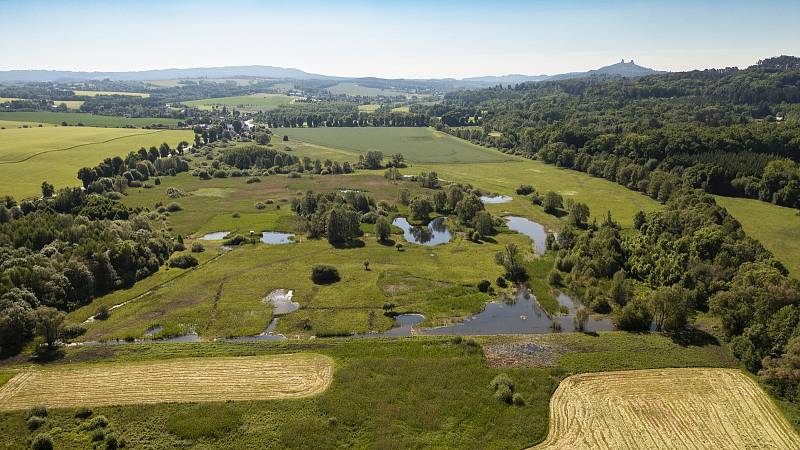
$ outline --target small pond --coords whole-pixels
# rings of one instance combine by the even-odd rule
[[[274,317],[268,325],[266,329],[263,333],[257,335],[251,336],[243,336],[231,338],[224,339],[225,341],[232,342],[242,342],[265,341],[273,341],[284,340],[287,338],[281,334],[274,334],[275,329],[278,321],[278,317]]]
[[[429,246],[434,246],[446,243],[452,239],[452,235],[445,223],[445,218],[441,217],[433,219],[426,227],[418,226],[412,226],[406,218],[398,217],[393,220],[392,224],[402,229],[405,241],[412,243]]]
[[[218,232],[214,232],[206,234],[199,238],[202,240],[213,241],[222,240],[230,233],[226,231],[220,231]]]
[[[274,307],[273,311],[273,315],[281,315],[290,313],[297,310],[300,307],[299,303],[291,301],[294,293],[293,290],[281,289],[276,289],[269,293],[262,301],[263,303],[270,304]]]
[[[535,298],[527,288],[520,288],[514,297],[504,299],[491,302],[486,305],[483,311],[455,325],[419,330],[419,334],[440,335],[481,335],[504,334],[538,334],[552,332],[551,326],[554,320],[561,322],[561,332],[575,331],[574,320],[575,306],[571,299],[563,293],[559,297],[559,302],[563,301],[567,309],[571,307],[570,314],[551,316],[541,308]],[[585,331],[605,331],[614,329],[613,324],[606,318],[598,321],[591,317],[586,326]]]
[[[263,232],[260,240],[263,243],[273,245],[287,244],[294,243],[293,239],[295,235],[291,233],[273,232]]]
[[[544,227],[540,224],[523,217],[507,216],[505,218],[508,228],[512,230],[528,236],[532,241],[537,254],[543,255],[546,251],[546,241],[547,233]]]
[[[485,204],[497,204],[510,202],[513,198],[509,196],[501,195],[485,195],[480,197],[481,202]]]

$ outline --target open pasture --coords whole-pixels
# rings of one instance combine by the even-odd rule
[[[55,126],[54,124],[37,122],[14,121],[6,120],[0,120],[0,130],[28,127],[50,127]]]
[[[19,199],[39,195],[42,181],[47,181],[57,187],[79,186],[81,181],[77,179],[77,171],[83,166],[94,166],[107,157],[122,156],[141,147],[158,146],[164,141],[174,147],[182,140],[190,141],[193,134],[189,131],[164,131],[133,129],[74,127],[35,127],[23,129],[8,129],[0,131],[0,193],[13,195]]]
[[[293,140],[349,152],[357,159],[359,155],[371,150],[380,150],[387,157],[395,153],[402,153],[408,161],[416,163],[469,163],[507,161],[513,158],[498,151],[481,147],[429,128],[415,127],[366,127],[362,128],[280,128],[273,130],[277,136],[289,135],[291,147]]]
[[[215,107],[220,108],[224,106],[230,109],[235,109],[241,111],[249,112],[266,111],[276,108],[281,105],[289,105],[292,101],[292,97],[282,94],[260,93],[250,95],[205,99],[183,102],[187,105],[206,110],[210,110]]]
[[[184,402],[235,400],[260,400],[302,398],[318,394],[327,388],[333,376],[333,361],[326,356],[306,353],[295,353],[263,356],[216,358],[197,358],[139,362],[92,364],[76,367],[64,366],[53,368],[23,370],[0,388],[0,410],[6,411],[24,409],[37,405],[46,405],[50,407],[66,407]]]
[[[34,111],[36,112],[0,112],[0,121],[15,121],[56,124],[60,125],[64,123],[73,126],[102,127],[138,127],[136,128],[155,126],[176,126],[180,121],[179,119],[150,117],[138,118],[132,118],[116,116],[105,116],[88,113],[68,112]]]
[[[132,96],[146,98],[151,95],[148,93],[125,92],[117,91],[101,91],[79,90],[74,90],[75,95],[80,96],[86,96],[90,97],[99,96],[110,96],[114,95],[123,96]]]
[[[53,106],[59,106],[63,104],[67,109],[74,110],[79,110],[82,105],[83,105],[84,101],[76,100],[53,100]]]
[[[326,89],[332,94],[339,95],[371,97],[377,97],[382,96],[386,97],[393,96],[406,96],[410,94],[394,90],[362,86],[352,82],[342,82]]]
[[[796,209],[779,206],[759,200],[716,196],[716,201],[727,209],[741,224],[746,233],[750,236],[758,240],[784,264],[793,276],[800,276],[800,216]]]
[[[645,449],[741,449],[745,448],[776,449],[800,448],[800,437],[756,383],[738,370],[732,369],[663,369],[581,374],[564,379],[550,400],[550,429],[547,440],[534,448],[538,450],[551,449],[605,449],[622,450]]]

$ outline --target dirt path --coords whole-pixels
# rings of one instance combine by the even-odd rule
[[[548,438],[534,450],[575,449],[716,449],[800,449],[800,437],[768,397],[752,379],[735,369],[691,369],[660,369],[581,374],[569,377],[562,381],[552,397],[550,407],[550,428]]]
[[[131,362],[125,363],[99,363],[75,367],[65,366],[22,371],[0,388],[0,411],[25,409],[41,404],[51,407],[67,407],[158,403],[165,402],[191,402],[237,400],[264,400],[308,397],[324,391],[332,380],[333,362],[329,357],[310,353],[289,354],[245,357],[197,358]]]

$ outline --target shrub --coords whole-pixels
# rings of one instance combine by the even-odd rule
[[[98,428],[98,429],[93,430],[91,434],[91,440],[92,442],[96,442],[103,441],[104,440],[106,436],[105,432],[102,428]]]
[[[484,293],[488,291],[491,285],[490,281],[488,280],[482,280],[477,283],[477,288],[480,292],[484,292]]]
[[[652,321],[652,315],[645,302],[639,299],[634,299],[621,308],[616,318],[616,324],[618,328],[628,331],[637,331],[648,330]]]
[[[89,417],[93,414],[93,412],[90,408],[86,407],[79,407],[76,411],[75,413],[75,417],[81,419],[85,419]]]
[[[506,385],[501,385],[495,390],[494,397],[506,403],[510,403],[513,397],[513,393],[510,387]]]
[[[42,405],[36,405],[31,408],[28,413],[26,417],[26,418],[35,417],[47,417],[48,413],[46,406]]]
[[[535,190],[533,186],[529,185],[521,185],[516,189],[516,193],[520,195],[528,195],[534,192]]]
[[[200,253],[204,251],[205,250],[203,244],[199,242],[194,242],[193,244],[192,242],[191,252],[196,253]]]
[[[182,210],[183,209],[181,205],[180,204],[176,202],[171,202],[166,208],[167,211],[172,212],[177,212]]]
[[[494,377],[489,386],[496,391],[500,386],[506,386],[513,391],[514,387],[514,383],[512,379],[505,373],[501,373]]]
[[[586,308],[582,307],[577,310],[574,318],[575,328],[576,330],[581,332],[585,331],[586,325],[588,321],[589,317],[589,312]]]
[[[47,434],[42,433],[37,435],[33,440],[31,444],[31,450],[53,450],[53,442],[51,437]]]
[[[562,330],[562,326],[561,322],[557,320],[553,320],[551,323],[550,328],[553,332],[559,332]]]
[[[514,393],[512,397],[512,403],[516,406],[525,406],[525,401],[523,397],[520,393]]]
[[[41,427],[46,421],[46,419],[42,417],[36,416],[31,416],[33,417],[29,417],[26,421],[27,426],[30,431],[34,431]]]
[[[247,184],[260,183],[261,181],[262,180],[258,177],[249,177],[246,181]]]
[[[184,269],[196,266],[198,265],[198,260],[192,255],[188,254],[184,254],[175,257],[169,260],[169,267],[175,267]]]
[[[166,195],[170,198],[178,198],[187,196],[187,194],[183,191],[177,188],[173,187],[168,187],[166,190]]]
[[[115,434],[113,433],[108,433],[110,434],[106,435],[105,442],[105,446],[107,450],[115,450],[120,447],[119,442],[119,441]]]
[[[86,327],[80,324],[72,324],[66,326],[62,329],[61,334],[62,338],[66,340],[70,340],[78,337],[82,335],[86,332]]]
[[[83,423],[82,427],[86,430],[93,430],[97,429],[104,428],[109,424],[108,420],[104,415],[99,415],[94,417],[88,421]]]
[[[289,179],[290,178],[294,179],[301,178],[301,174],[293,171],[294,172],[291,172],[287,175]]]
[[[237,234],[223,241],[223,245],[232,246],[237,246],[247,242],[249,240],[240,234]]]
[[[336,417],[332,417],[328,418],[328,426],[331,427],[335,427],[338,423],[338,421]]]
[[[560,272],[559,271],[554,269],[549,272],[547,279],[548,283],[553,286],[561,286],[563,282],[563,278]]]
[[[266,208],[266,206],[265,204],[261,202],[257,202],[255,205],[255,208],[259,210],[262,210]]]
[[[479,232],[477,231],[476,231],[471,234],[471,240],[475,242],[479,242],[481,240],[481,236]]]
[[[225,170],[221,169],[217,169],[219,170],[215,170],[213,176],[215,178],[227,178],[228,174]]]
[[[499,276],[496,280],[496,285],[501,288],[506,288],[508,285],[506,280],[503,276]]]
[[[183,251],[186,249],[185,244],[180,242],[179,242],[174,245],[174,251],[178,252]]]
[[[340,276],[338,271],[335,267],[328,265],[315,265],[312,269],[312,273],[311,278],[314,283],[319,284],[328,284],[336,282],[340,280]]]
[[[238,212],[234,212],[232,215],[233,218],[240,218],[240,213]]]

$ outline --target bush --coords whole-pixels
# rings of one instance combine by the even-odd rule
[[[184,254],[175,257],[169,260],[169,266],[184,269],[196,266],[198,265],[198,260],[192,255],[188,254]]]
[[[246,181],[247,184],[260,183],[261,181],[261,179],[257,177],[249,177]]]
[[[93,412],[90,408],[86,407],[79,407],[76,411],[75,413],[75,417],[81,419],[85,419],[89,417],[93,414]]]
[[[106,436],[105,441],[105,446],[107,450],[115,450],[120,447],[118,439],[114,433],[110,433]]]
[[[94,442],[99,442],[104,440],[106,436],[105,431],[101,428],[92,431],[91,436],[91,441]]]
[[[562,326],[561,322],[557,320],[553,320],[551,323],[550,328],[553,332],[559,332],[562,330]]]
[[[176,198],[185,197],[187,194],[183,191],[177,188],[173,187],[168,187],[166,190],[166,195],[170,198]]]
[[[259,210],[262,210],[266,208],[266,206],[265,204],[261,202],[257,202],[255,205],[255,208]]]
[[[103,428],[105,428],[109,423],[106,417],[102,415],[98,415],[100,416],[96,416],[87,422],[84,422],[83,429],[88,430],[93,430]]]
[[[180,204],[176,202],[171,202],[166,208],[167,211],[172,212],[177,212],[182,210],[183,209],[181,205]]]
[[[585,331],[586,325],[588,321],[589,317],[589,313],[587,309],[582,307],[577,310],[574,318],[575,330],[582,332]]]
[[[534,192],[535,192],[535,190],[533,186],[529,185],[521,185],[516,189],[516,193],[520,195],[528,195]]]
[[[192,253],[200,253],[205,251],[204,247],[202,243],[198,242],[194,242],[192,245],[191,250]]]
[[[494,377],[489,386],[495,390],[496,390],[501,386],[506,385],[510,390],[514,390],[514,383],[512,379],[505,373],[501,373]]]
[[[506,280],[503,276],[499,276],[496,280],[496,285],[501,288],[505,288],[509,285],[508,284]]]
[[[512,399],[512,403],[516,406],[525,406],[525,401],[523,397],[520,393],[514,393]]]
[[[287,175],[289,179],[290,178],[295,179],[300,178],[302,177],[300,173],[296,172],[292,171],[294,172],[291,172]]]
[[[244,237],[244,236],[240,234],[237,234],[223,241],[223,245],[230,246],[237,246],[242,244],[248,242],[248,239]]]
[[[549,272],[547,279],[548,283],[553,286],[561,286],[563,282],[563,278],[560,272],[559,271],[554,269]]]
[[[652,321],[652,315],[645,302],[639,299],[634,299],[621,308],[616,318],[616,324],[618,328],[628,331],[640,331],[649,329]]]
[[[234,212],[232,215],[233,218],[240,218],[240,213],[238,212]]]
[[[338,271],[335,267],[328,265],[315,265],[312,269],[312,273],[311,278],[314,283],[319,284],[328,284],[336,282],[340,280],[340,276]]]
[[[42,405],[36,405],[30,409],[26,417],[26,418],[35,417],[43,417],[41,418],[47,417],[48,413],[46,406]]]
[[[31,444],[31,450],[53,450],[53,442],[51,437],[47,434],[42,433],[37,435],[33,440]]]
[[[33,416],[29,418],[26,421],[27,426],[30,431],[34,431],[41,427],[46,421],[46,419],[42,417],[37,416]]]
[[[66,340],[70,340],[78,337],[82,335],[87,331],[85,326],[78,324],[72,324],[66,326],[62,329],[61,334],[62,338]]]
[[[183,243],[180,242],[175,244],[173,250],[176,252],[184,251],[186,248],[184,243]]]
[[[513,397],[513,393],[510,387],[506,385],[501,385],[495,390],[494,397],[506,403],[510,403]]]
[[[488,280],[482,280],[477,283],[477,288],[480,292],[484,292],[484,293],[488,291],[491,285],[490,281]]]

